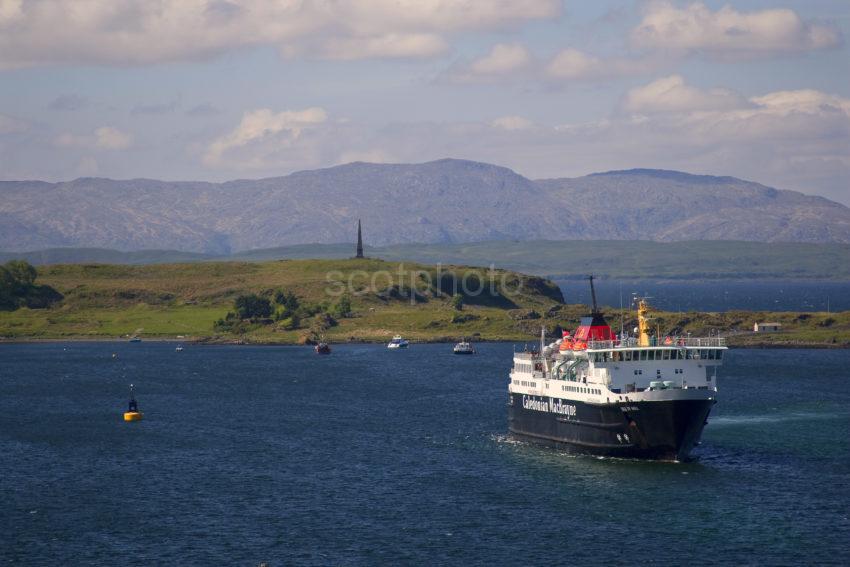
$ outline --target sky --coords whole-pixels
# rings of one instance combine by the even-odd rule
[[[529,0],[315,0],[101,0],[0,0],[0,179],[67,180],[87,176],[217,181],[275,176],[356,161],[413,163],[451,157],[504,165],[530,178],[573,177],[595,172],[641,167],[733,176],[850,203],[850,3],[846,0],[759,0],[726,2]]]

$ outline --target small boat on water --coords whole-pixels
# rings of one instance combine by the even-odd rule
[[[402,338],[400,335],[395,335],[392,339],[387,345],[387,349],[401,349],[408,348],[409,344],[407,340]]]
[[[184,349],[185,348],[181,345],[179,345],[174,349],[178,352],[182,352]]]
[[[460,355],[468,355],[475,354],[475,350],[471,344],[464,339],[453,347],[453,353]]]
[[[142,341],[142,339],[141,338],[137,336],[134,336],[129,339],[129,342],[133,343],[137,343]]]
[[[318,343],[315,347],[315,353],[322,355],[326,355],[331,354],[331,348],[329,344],[323,341]]]
[[[130,397],[128,411],[124,412],[123,417],[124,421],[128,422],[133,421],[138,421],[142,419],[143,415],[138,409],[138,405],[134,395],[134,386],[132,383],[130,386]]]

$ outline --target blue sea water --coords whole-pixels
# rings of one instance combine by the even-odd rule
[[[320,357],[307,347],[192,346],[176,353],[173,344],[143,342],[0,345],[0,563],[32,565],[129,563],[143,565],[357,565],[396,564],[753,565],[846,564],[850,546],[850,351],[732,350],[719,377],[721,392],[694,462],[682,464],[642,462],[577,456],[511,440],[506,433],[506,380],[512,344],[480,344],[477,357],[454,357],[448,345],[412,345],[408,351],[393,352],[376,345],[338,345],[331,356]],[[135,383],[144,421],[122,422],[129,382]]]
[[[602,279],[594,280],[599,304],[618,307],[621,303],[628,308],[633,293],[652,297],[652,304],[661,310],[678,311],[714,311],[718,312],[735,310],[804,311],[837,311],[850,310],[850,282],[834,281],[719,280],[715,281],[635,280]],[[590,304],[591,300],[589,284],[586,280],[557,280],[567,302]]]

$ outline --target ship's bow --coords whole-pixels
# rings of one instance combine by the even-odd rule
[[[627,429],[631,441],[637,449],[649,457],[666,460],[684,461],[688,459],[692,450],[698,443],[712,407],[716,401],[713,396],[705,395],[695,399],[684,399],[676,397],[672,399],[663,399],[669,396],[658,396],[659,399],[644,400],[623,404],[621,408],[627,423]]]

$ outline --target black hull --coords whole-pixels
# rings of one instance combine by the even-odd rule
[[[595,405],[578,401],[511,393],[509,403],[509,429],[512,434],[535,442],[582,453],[616,457],[676,461],[687,461],[691,451],[698,443],[708,416],[715,401],[711,399],[697,399],[627,402]]]

